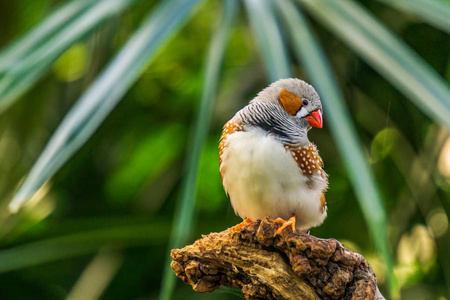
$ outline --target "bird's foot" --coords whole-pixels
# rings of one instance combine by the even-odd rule
[[[232,230],[236,231],[248,225],[249,224],[253,222],[248,218],[246,218],[246,219],[242,221],[242,222],[238,224],[233,227],[232,226]]]
[[[279,235],[285,228],[289,226],[292,228],[292,232],[295,232],[295,230],[296,216],[294,215],[288,221],[282,220],[284,219],[278,218],[274,221],[277,222],[281,222],[282,224],[282,226],[275,232],[274,236]]]

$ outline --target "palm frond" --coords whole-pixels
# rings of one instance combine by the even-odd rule
[[[432,0],[377,0],[387,4],[407,13],[409,13],[422,20],[450,34],[450,5],[448,1]]]
[[[56,33],[58,32],[76,17],[94,3],[96,0],[80,0],[70,2],[61,7],[48,16],[45,20],[40,23],[34,28],[9,45],[0,52],[0,74],[11,68],[23,58],[30,54],[35,49],[44,43]]]
[[[140,246],[145,245],[150,245],[161,242],[169,232],[169,227],[166,223],[158,222],[157,223],[117,226],[93,230],[87,230],[45,239],[33,242],[26,243],[6,249],[0,250],[0,273],[10,272],[43,264],[93,253],[108,245],[112,249],[120,249]],[[159,232],[158,236],[147,234],[150,232]]]
[[[62,7],[59,11],[45,20],[16,44],[5,50],[5,53],[0,53],[0,61],[5,69],[0,77],[0,113],[2,113],[41,78],[59,56],[72,45],[108,18],[117,14],[137,0],[103,0],[93,3],[90,7],[86,7],[91,3],[83,1],[77,6],[77,1],[72,5]],[[71,8],[74,12],[68,12]]]
[[[80,98],[75,105],[68,113],[53,135],[10,204],[10,209],[15,212],[28,200],[30,196],[42,186],[91,136],[134,83],[138,77],[167,39],[179,29],[199,0],[175,0],[162,3],[148,16],[139,30],[134,34],[116,57],[108,66],[103,73]]]
[[[261,53],[263,65],[264,64],[271,82],[278,80],[278,79],[291,77],[291,73],[290,64],[278,24],[274,14],[271,1],[245,0],[246,8],[249,18],[251,27],[254,34]]]
[[[387,229],[388,225],[386,215],[379,192],[378,188],[359,139],[351,117],[323,50],[314,34],[313,30],[300,10],[290,1],[277,1],[279,7],[293,42],[294,52],[298,57],[321,96],[324,109],[329,112],[324,115],[329,121],[331,133],[345,163],[361,208],[369,227],[372,238],[387,264],[388,277],[392,288],[393,294],[398,293],[394,275],[389,243],[387,237]]]
[[[205,63],[203,81],[203,86],[202,93],[193,130],[192,138],[187,152],[186,167],[186,172],[182,186],[180,198],[176,208],[172,232],[169,244],[169,251],[184,245],[192,232],[193,220],[195,208],[196,189],[199,161],[209,128],[213,110],[214,101],[216,97],[219,84],[222,63],[226,48],[227,39],[237,11],[237,0],[226,0],[222,19],[213,36]],[[161,292],[159,299],[164,300],[171,299],[175,283],[176,278],[170,266],[171,259],[168,258],[164,269]]]
[[[422,59],[408,46],[392,33],[367,11],[354,1],[350,0],[335,1],[331,0],[299,0],[303,5],[317,20],[325,25],[333,32],[341,38],[372,67],[385,77],[398,89],[410,99],[425,113],[450,128],[450,89],[441,77]]]

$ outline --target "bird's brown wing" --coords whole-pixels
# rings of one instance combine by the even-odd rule
[[[320,156],[315,145],[311,141],[308,145],[302,146],[286,144],[285,147],[286,151],[289,151],[304,175],[308,177],[311,177],[316,174],[320,174],[324,179],[327,179],[327,175],[323,169],[323,161]]]
[[[324,164],[319,154],[315,145],[311,142],[305,146],[301,146],[285,145],[286,151],[290,151],[292,156],[301,170],[304,175],[310,178],[315,174],[318,174],[328,181],[328,176],[323,169]],[[326,201],[325,196],[322,192],[320,198],[321,204],[320,208],[323,214],[326,210]]]
[[[222,165],[223,161],[222,154],[223,156],[223,152],[227,145],[226,144],[226,138],[230,135],[234,133],[239,131],[243,131],[243,125],[232,120],[230,120],[224,125],[221,136],[219,140],[220,141],[219,146],[219,166],[220,172],[223,181],[223,178],[224,166]]]

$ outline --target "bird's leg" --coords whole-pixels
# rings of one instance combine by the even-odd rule
[[[279,235],[286,227],[291,226],[292,230],[292,232],[295,232],[295,229],[296,217],[294,214],[288,221],[282,220],[284,219],[278,218],[274,221],[277,222],[281,222],[282,224],[282,226],[276,231],[274,236]]]
[[[232,226],[232,230],[236,231],[249,224],[253,222],[248,218],[246,218],[246,219],[242,221],[242,222],[238,224],[233,227]]]

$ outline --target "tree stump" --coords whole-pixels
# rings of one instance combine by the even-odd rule
[[[198,292],[209,293],[223,286],[241,289],[246,299],[384,299],[377,287],[375,274],[370,266],[363,256],[350,250],[344,248],[341,243],[333,239],[320,239],[297,230],[293,233],[289,226],[277,236],[273,235],[282,224],[266,218],[249,224],[239,229],[230,228],[219,233],[212,233],[202,237],[193,244],[180,249],[172,249],[171,254],[172,261],[171,265],[177,276],[190,285]]]

